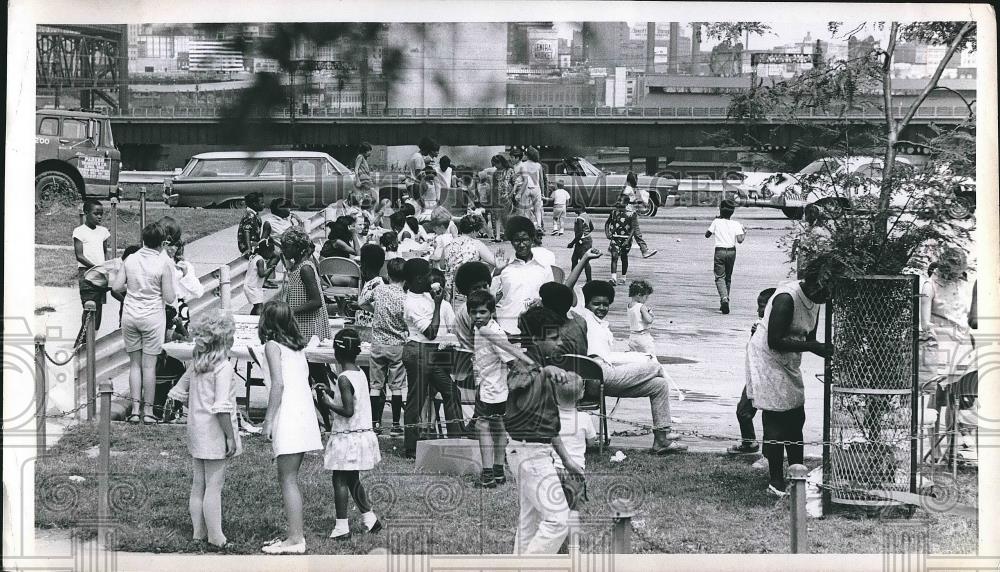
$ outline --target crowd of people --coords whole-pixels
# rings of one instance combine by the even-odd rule
[[[583,452],[594,437],[593,425],[576,407],[595,388],[566,367],[566,356],[587,356],[600,367],[606,397],[649,398],[655,456],[686,451],[671,419],[672,381],[658,360],[653,332],[656,318],[648,303],[655,287],[646,280],[627,281],[630,246],[636,241],[644,257],[657,254],[643,242],[634,205],[643,200],[633,175],[610,216],[611,281],[592,279],[591,263],[605,254],[594,247],[594,225],[584,205],[572,204],[565,189],[543,198],[544,173],[532,148],[514,167],[505,155],[494,156],[491,169],[476,175],[476,198],[460,218],[439,203],[442,190],[455,185],[446,156],[436,160],[439,147],[426,139],[408,163],[412,186],[396,205],[375,202],[367,160],[372,147],[362,144],[355,166],[359,174],[358,191],[337,204],[325,242],[316,245],[282,199],[272,201],[267,216],[259,194],[246,196],[247,213],[238,226],[238,249],[249,261],[245,291],[251,314],[259,315],[260,361],[270,385],[264,424],[259,429],[240,417],[228,354],[234,342],[234,321],[224,310],[197,315],[188,330],[182,301],[200,296],[192,268],[183,259],[182,231],[169,216],[142,228],[142,247],[127,253],[121,265],[109,264],[100,203],[86,202],[84,224],[74,231],[82,299],[101,302],[107,289],[123,301],[121,328],[129,358],[133,408],[127,420],[153,424],[163,413],[154,409],[156,368],[166,339],[187,339],[193,343],[193,359],[168,396],[186,404],[193,473],[190,506],[194,538],[223,547],[221,496],[226,460],[242,453],[241,430],[259,430],[272,444],[288,524],[286,537],[261,547],[266,554],[305,553],[302,500],[296,479],[306,452],[324,449],[324,467],[331,472],[337,516],[331,538],[349,539],[348,502],[353,497],[366,532],[376,533],[382,526],[360,481],[360,472],[373,469],[381,459],[377,435],[403,436],[402,455],[414,459],[433,397],[442,401],[448,437],[472,437],[479,442],[483,468],[477,484],[488,489],[507,485],[506,465],[516,473],[520,514],[515,543],[516,553],[554,553],[561,547],[587,493]],[[746,352],[747,384],[736,412],[744,439],[729,452],[756,453],[753,414],[761,409],[771,494],[785,496],[783,461],[801,463],[804,416],[801,353],[829,356],[832,347],[815,339],[819,312],[838,274],[829,264],[810,263],[799,280],[765,290],[758,297],[758,316]],[[744,241],[746,230],[731,218],[735,207],[726,202],[704,236],[715,239],[714,271],[721,312],[728,313],[736,245]],[[460,392],[445,363],[436,358],[444,340],[470,352],[477,386],[472,422],[465,421]],[[567,208],[575,208],[572,267],[567,274],[542,242],[545,235],[543,203],[553,202],[552,235],[561,236]],[[617,351],[609,319],[622,283],[630,300],[624,309],[629,327],[628,351]],[[941,267],[930,293],[939,306],[949,305],[948,283],[958,262]],[[341,258],[357,262],[361,276],[320,273],[320,259]],[[306,360],[305,348],[331,343],[337,367]],[[354,325],[334,332],[329,321],[334,313],[351,317]],[[508,242],[514,254],[491,250],[482,238]],[[550,479],[559,479],[561,490],[540,492]],[[391,427],[381,426],[386,402],[391,406]],[[368,373],[357,365],[361,352],[367,353]],[[344,288],[357,288],[356,300],[341,293]],[[105,289],[93,270],[104,269]]]

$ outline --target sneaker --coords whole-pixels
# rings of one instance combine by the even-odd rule
[[[402,427],[397,424],[393,424],[389,432],[390,436],[396,437],[401,436],[404,434]]]
[[[653,249],[655,250],[648,251],[644,253],[642,253],[642,256],[645,260],[645,258],[649,258],[657,254],[658,250]]]
[[[729,447],[727,450],[727,454],[733,455],[754,454],[759,451],[759,446],[755,444],[741,443],[741,444]]]
[[[375,534],[379,532],[383,529],[383,525],[381,521],[380,520],[376,520],[376,521],[368,531],[369,534]]]
[[[655,455],[665,455],[669,454],[674,453],[684,452],[688,450],[688,446],[684,444],[676,442],[671,442],[668,446],[660,449],[652,449],[651,453]]]
[[[787,491],[779,489],[772,484],[769,484],[767,491],[768,494],[779,499],[787,497],[789,494]]]
[[[496,485],[497,486],[501,486],[506,484],[507,480],[506,476],[504,475],[497,475],[499,476],[495,476],[494,481]]]
[[[556,230],[554,230],[549,234],[552,236],[556,236],[560,234],[562,234]]]
[[[729,314],[730,312],[730,308],[728,298],[727,300],[723,300],[720,305],[720,309],[723,314]]]

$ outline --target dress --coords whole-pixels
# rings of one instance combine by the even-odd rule
[[[349,378],[354,394],[354,413],[349,419],[332,412],[332,431],[326,445],[324,457],[324,467],[328,470],[344,471],[371,470],[381,459],[378,440],[372,428],[372,416],[367,378],[363,371],[345,371],[339,375]],[[335,402],[341,404],[341,396],[338,390]]]
[[[627,313],[630,331],[629,344],[629,350],[653,355],[657,354],[654,340],[649,330],[649,326],[642,317],[641,311],[645,304],[634,303],[627,308]]]
[[[271,445],[274,456],[300,453],[308,451],[319,450],[323,448],[319,427],[316,419],[313,399],[309,381],[309,372],[304,350],[296,351],[277,343],[281,353],[281,370],[283,387],[280,404],[273,417]]]
[[[311,312],[296,313],[295,317],[298,328],[304,339],[308,341],[314,334],[321,340],[332,339],[332,333],[329,324],[329,316],[325,304],[321,303],[320,308]],[[301,274],[302,269],[307,266],[311,267],[317,279],[319,275],[313,263],[307,260],[294,270],[286,272],[286,281],[278,295],[278,300],[284,300],[293,308],[305,303],[308,298]]]
[[[632,244],[632,233],[634,229],[634,217],[630,216],[624,209],[616,209],[610,216],[610,226],[611,242],[610,247],[613,252],[627,255],[631,248]]]
[[[187,432],[190,452],[194,459],[217,460],[225,459],[225,435],[216,417],[218,413],[229,413],[232,431],[236,445],[236,455],[242,454],[242,445],[237,424],[236,393],[237,385],[231,382],[233,373],[228,360],[221,360],[212,371],[204,373],[195,372],[193,368],[189,368],[169,392],[168,397],[186,404],[188,408]]]
[[[931,301],[930,331],[925,332],[920,345],[921,356],[920,377],[922,382],[926,383],[945,373],[957,373],[966,371],[972,364],[974,356],[968,321],[972,289],[974,281],[962,278],[946,282],[936,275],[924,281],[921,294]]]
[[[479,247],[480,243],[478,239],[465,235],[461,235],[450,242],[452,243],[445,247],[446,251],[445,262],[446,260],[446,282],[449,288],[453,287],[455,274],[460,266],[468,262],[480,260]]]

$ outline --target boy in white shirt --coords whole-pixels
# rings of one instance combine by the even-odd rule
[[[554,236],[562,236],[564,232],[562,221],[566,214],[567,205],[571,198],[570,194],[565,190],[563,182],[558,182],[557,187],[547,199],[553,204],[553,229],[551,233]]]
[[[87,270],[103,263],[110,258],[110,247],[108,241],[110,233],[106,227],[100,225],[103,219],[104,212],[101,203],[95,200],[88,200],[83,203],[84,217],[84,223],[74,229],[72,234],[75,256],[78,262],[78,275],[81,299],[84,304],[88,301],[94,301],[96,305],[95,322],[95,332],[99,329],[101,324],[102,306],[106,298],[105,290],[96,287],[83,279]]]
[[[729,296],[732,276],[736,255],[736,244],[744,242],[746,232],[742,224],[731,219],[736,207],[735,203],[727,199],[720,204],[720,216],[713,221],[705,234],[706,239],[715,236],[714,271],[715,281],[720,299],[720,309],[723,314],[728,314],[730,310],[730,300]]]

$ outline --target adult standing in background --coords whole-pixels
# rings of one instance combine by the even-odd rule
[[[451,165],[451,159],[447,156],[442,156],[433,167],[434,171],[434,175],[428,187],[428,191],[424,198],[424,204],[426,209],[433,210],[438,204],[444,191],[453,187],[453,171]]]
[[[358,154],[355,161],[354,173],[355,175],[355,188],[370,196],[374,186],[374,182],[371,170],[368,163],[368,159],[371,155],[373,147],[369,142],[363,142],[359,145]]]
[[[927,383],[943,373],[955,373],[957,368],[968,368],[971,355],[970,308],[972,307],[974,283],[967,275],[967,257],[964,251],[955,247],[946,247],[940,253],[936,263],[932,265],[930,275],[921,285],[920,309],[921,381]]]
[[[516,174],[520,177],[518,193],[517,214],[524,216],[533,221],[538,229],[544,232],[543,210],[542,189],[546,186],[546,181],[538,150],[530,146],[525,152],[525,159],[516,168]]]
[[[418,149],[408,160],[405,166],[407,174],[407,186],[410,195],[413,199],[423,201],[425,191],[430,183],[434,172],[427,167],[432,167],[440,146],[432,139],[425,137],[418,143]],[[422,211],[415,214],[420,215]]]
[[[490,162],[495,169],[492,174],[491,197],[491,205],[493,209],[494,229],[494,237],[493,242],[503,242],[505,238],[505,229],[507,222],[513,211],[513,197],[517,182],[517,177],[507,157],[502,154],[496,154]]]

